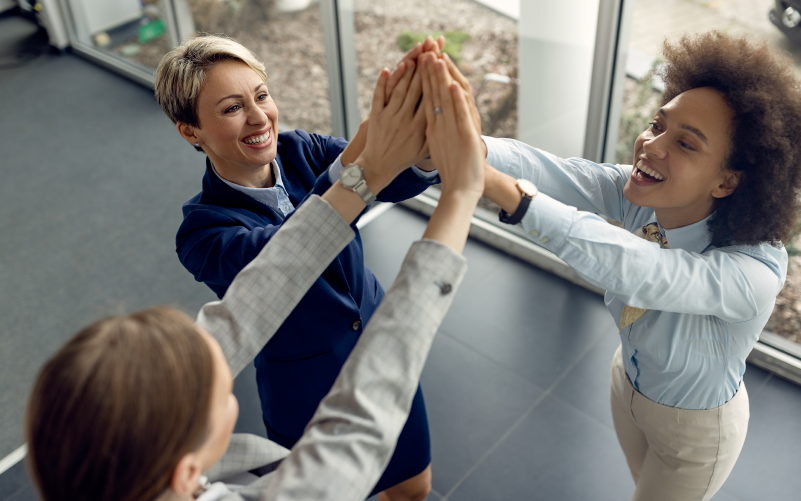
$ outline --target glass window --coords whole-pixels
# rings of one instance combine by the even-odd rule
[[[171,46],[171,40],[175,40],[175,34],[171,32],[170,13],[167,2],[155,0],[66,0],[73,22],[72,31],[74,35],[73,47],[80,51],[92,53],[109,64],[125,65],[140,77],[148,75]]]
[[[397,2],[393,0],[354,0],[355,42],[358,72],[358,89],[359,109],[362,119],[369,114],[370,104],[377,76],[383,67],[394,68],[405,52],[428,35],[446,35],[445,50],[458,65],[471,84],[482,120],[482,133],[489,136],[517,138],[518,123],[517,119],[518,27],[519,1],[499,1],[451,0],[439,2]],[[497,221],[498,207],[484,198],[480,206],[495,212],[488,217]],[[432,195],[436,198],[438,187],[434,187]]]
[[[279,128],[283,130],[299,128],[313,133],[331,134],[331,109],[328,91],[328,74],[326,68],[326,57],[320,4],[311,0],[173,0],[178,7],[182,1],[186,1],[191,15],[191,33],[182,28],[182,37],[192,36],[196,33],[224,33],[246,46],[265,64],[269,89],[279,109]]]
[[[383,67],[393,68],[404,54],[417,41],[422,41],[426,35],[445,35],[447,40],[445,50],[457,63],[472,85],[483,121],[482,126],[484,134],[500,137],[517,137],[517,59],[518,55],[516,7],[517,2],[461,0],[451,0],[443,2],[397,2],[393,0],[355,0],[355,41],[358,70],[359,107],[362,118],[367,116],[377,75]]]

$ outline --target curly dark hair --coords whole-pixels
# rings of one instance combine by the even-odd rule
[[[788,57],[774,53],[764,42],[755,42],[746,37],[730,36],[714,31],[707,33],[683,36],[677,43],[664,42],[662,49],[666,64],[656,73],[664,80],[665,88],[660,105],[664,105],[683,92],[696,88],[710,87],[718,91],[735,113],[730,134],[731,145],[724,166],[730,170],[743,172],[739,185],[731,195],[721,200],[709,225],[713,244],[719,247],[733,243],[747,245],[769,242],[775,245],[788,241],[799,214],[799,194],[801,186],[801,84],[793,73],[792,62]]]

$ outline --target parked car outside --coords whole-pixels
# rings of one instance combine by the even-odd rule
[[[774,8],[770,10],[768,15],[771,22],[776,26],[792,41],[801,44],[801,0],[775,0]]]

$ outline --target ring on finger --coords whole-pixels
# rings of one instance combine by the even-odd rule
[[[443,111],[442,107],[438,106],[435,106],[433,112],[434,110],[434,114],[442,114],[443,112]]]

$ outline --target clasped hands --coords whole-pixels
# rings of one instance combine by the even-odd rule
[[[461,197],[475,204],[483,193],[486,163],[486,149],[480,135],[481,122],[468,82],[448,56],[441,51],[445,38],[435,41],[429,36],[425,42],[416,44],[406,55],[392,72],[385,68],[381,71],[374,92],[369,119],[364,122],[353,142],[365,144],[355,163],[363,167],[365,180],[373,193],[377,193],[391,182],[401,172],[413,164],[427,171],[437,168],[442,184],[442,197]]]

